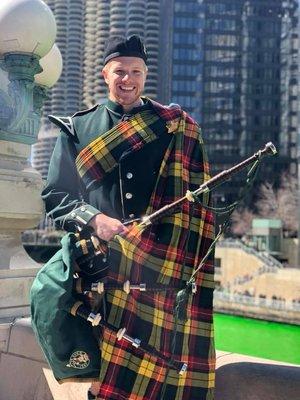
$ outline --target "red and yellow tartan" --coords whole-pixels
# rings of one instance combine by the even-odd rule
[[[213,400],[215,360],[212,306],[213,288],[213,259],[209,259],[196,277],[197,293],[190,296],[188,307],[188,321],[184,323],[178,321],[175,352],[171,355],[171,344],[174,326],[174,308],[176,291],[156,292],[145,292],[133,291],[128,295],[122,291],[112,291],[107,293],[107,321],[118,329],[125,327],[128,335],[138,338],[159,350],[163,355],[188,364],[187,372],[181,377],[177,371],[168,368],[162,360],[133,347],[124,340],[118,341],[114,334],[104,330],[102,345],[102,362],[100,376],[101,388],[99,394],[100,398],[114,400],[162,400],[161,393],[164,381],[166,380],[165,400]],[[97,139],[78,155],[77,166],[81,177],[88,176],[99,180],[115,166],[120,152],[132,146],[134,151],[157,137],[151,129],[151,124],[158,118],[164,119],[173,137],[163,159],[156,186],[153,192],[147,212],[149,214],[185,195],[187,190],[194,190],[209,177],[209,170],[199,127],[195,122],[177,107],[167,108],[153,102],[155,112],[135,115],[132,120],[121,123],[102,137]],[[110,242],[110,258],[111,262],[108,274],[110,280],[122,283],[129,279],[131,283],[163,284],[176,287],[183,281],[188,281],[192,273],[207,251],[214,237],[214,226],[212,213],[197,204],[186,201],[178,212],[171,216],[165,217],[159,222],[141,232],[136,228],[126,237],[118,236]],[[204,197],[202,202],[207,204],[208,198]]]

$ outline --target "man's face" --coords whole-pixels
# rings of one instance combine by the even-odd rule
[[[106,83],[109,89],[109,99],[120,104],[127,110],[136,106],[140,103],[140,97],[143,91],[146,78],[146,66],[143,60],[137,57],[117,57],[108,62],[102,72]]]

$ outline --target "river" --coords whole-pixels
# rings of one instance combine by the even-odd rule
[[[248,355],[296,364],[300,364],[300,326],[286,324],[253,319],[223,314],[215,313],[214,316],[215,330],[216,348],[220,350]]]

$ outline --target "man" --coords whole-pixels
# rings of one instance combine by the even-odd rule
[[[89,225],[100,238],[109,242],[110,254],[101,260],[101,266],[108,281],[123,283],[128,280],[136,285],[145,282],[150,289],[144,293],[136,290],[126,293],[119,290],[106,292],[107,321],[117,329],[125,327],[128,334],[156,350],[152,354],[132,346],[105,329],[100,337],[101,365],[99,382],[93,384],[89,394],[89,399],[200,400],[213,400],[214,372],[214,353],[212,315],[213,267],[210,259],[196,277],[197,293],[191,294],[188,301],[188,320],[183,322],[175,317],[173,311],[177,292],[183,287],[205,254],[213,238],[213,223],[211,213],[198,204],[186,202],[175,214],[167,216],[157,223],[139,234],[132,234],[130,222],[152,212],[185,195],[187,190],[193,190],[208,178],[208,166],[203,149],[202,139],[197,124],[177,106],[165,107],[147,98],[141,97],[147,74],[147,60],[146,49],[138,36],[127,38],[110,38],[106,49],[102,73],[108,88],[108,101],[89,110],[77,113],[70,118],[50,117],[62,130],[53,153],[46,187],[42,193],[47,212],[62,228],[72,232],[78,225]],[[181,375],[165,361],[187,364],[187,371]]]

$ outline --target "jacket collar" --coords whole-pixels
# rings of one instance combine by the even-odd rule
[[[125,114],[128,115],[133,115],[139,112],[149,108],[149,100],[146,98],[142,98],[144,104],[134,108],[129,112],[125,113],[123,109],[122,105],[109,99],[107,101],[105,104],[105,107],[110,111],[121,116]]]

